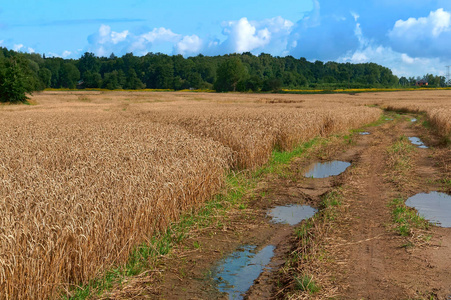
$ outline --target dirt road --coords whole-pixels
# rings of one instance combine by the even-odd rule
[[[445,176],[443,163],[450,150],[440,144],[440,140],[417,122],[410,122],[410,116],[390,114],[393,119],[378,126],[367,128],[369,135],[354,134],[351,140],[340,138],[333,139],[326,145],[313,147],[302,157],[294,160],[288,169],[278,176],[270,175],[256,187],[241,205],[218,217],[214,225],[193,231],[177,248],[170,257],[163,258],[158,268],[161,272],[159,276],[152,275],[152,288],[146,288],[146,280],[140,280],[131,293],[123,294],[119,291],[115,294],[118,298],[130,297],[162,299],[228,299],[228,294],[218,291],[214,271],[219,262],[242,245],[254,245],[257,252],[269,245],[275,246],[273,258],[243,297],[247,299],[272,299],[276,298],[307,299],[448,299],[451,294],[451,229],[432,226],[426,230],[413,229],[404,237],[394,230],[391,202],[397,198],[405,199],[419,192],[440,191],[450,192],[448,187],[439,180]],[[322,228],[327,228],[310,241],[318,244],[317,258],[306,258],[306,262],[315,261],[314,269],[305,264],[293,269],[292,259],[296,243],[294,233],[296,226],[273,223],[267,215],[268,210],[276,206],[291,204],[309,205],[321,209],[322,197],[331,190],[338,190],[342,199],[336,215]],[[407,172],[399,172],[391,169],[388,149],[400,140],[401,136],[420,136],[430,149],[415,148],[410,154]],[[352,166],[341,175],[322,179],[306,178],[302,175],[311,163],[324,160],[339,160],[351,162]],[[315,269],[311,275],[319,287],[319,291],[304,290],[289,280],[298,272],[306,272]]]
[[[415,149],[411,163],[411,167],[406,174],[394,174],[387,166],[387,149],[403,136],[426,136],[427,132],[419,126],[408,121],[399,120],[372,130],[374,134],[360,138],[356,145],[363,147],[354,170],[349,173],[343,186],[347,207],[337,223],[339,229],[335,230],[328,245],[328,249],[341,249],[334,258],[339,298],[348,299],[428,299],[432,298],[446,299],[451,293],[451,275],[449,271],[451,264],[451,250],[448,246],[451,238],[450,229],[432,228],[425,234],[434,237],[430,242],[406,247],[413,237],[403,237],[391,230],[392,218],[389,203],[396,198],[406,198],[417,193],[440,189],[438,185],[431,184],[435,179],[439,179],[441,170],[432,157],[434,149]],[[431,147],[437,142],[432,139],[428,141]]]

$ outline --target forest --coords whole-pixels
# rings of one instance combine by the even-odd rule
[[[135,56],[132,52],[117,58],[113,53],[108,57],[98,57],[94,54],[86,52],[80,59],[65,59],[58,57],[46,57],[40,54],[15,52],[6,48],[0,48],[0,99],[12,102],[24,101],[25,93],[51,88],[80,89],[92,88],[114,89],[165,89],[170,90],[199,89],[214,90],[218,92],[236,91],[243,92],[251,91],[255,92],[266,91],[278,92],[282,89],[323,89],[330,90],[346,88],[383,88],[415,85],[417,79],[426,79],[431,87],[444,86],[446,82],[444,77],[428,74],[422,77],[398,78],[387,68],[374,63],[358,64],[316,61],[311,63],[304,58],[297,59],[291,56],[283,57],[275,57],[263,53],[257,56],[250,53],[234,54],[210,57],[201,55],[185,58],[180,55],[171,56],[160,53],[149,53],[144,56]]]

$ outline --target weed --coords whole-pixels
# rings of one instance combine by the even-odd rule
[[[430,228],[429,222],[419,215],[415,209],[406,206],[403,199],[399,198],[392,200],[389,206],[392,210],[392,218],[395,225],[395,231],[402,236],[412,236],[412,229],[421,229],[426,230]]]
[[[300,276],[296,276],[295,279],[295,289],[298,290],[307,292],[310,294],[314,294],[320,291],[320,288],[313,279],[313,277],[308,275],[302,275]]]
[[[411,154],[415,148],[410,142],[407,137],[403,135],[391,146],[387,150],[388,157],[387,162],[388,167],[395,172],[400,174],[394,178],[394,182],[402,179],[401,177],[407,175],[407,173],[412,167]]]
[[[200,249],[201,247],[201,246],[200,242],[196,241],[195,242],[194,240],[193,245],[195,249]]]
[[[321,212],[325,220],[334,220],[336,216],[336,211],[335,207],[340,206],[341,204],[342,196],[339,192],[339,190],[333,190],[335,191],[330,192],[323,197],[322,199],[321,208],[322,208]]]

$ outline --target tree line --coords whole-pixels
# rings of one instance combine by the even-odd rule
[[[143,56],[135,56],[132,52],[119,57],[112,54],[108,57],[98,57],[88,52],[82,55],[80,59],[65,59],[57,57],[48,57],[35,53],[20,53],[0,47],[0,100],[13,102],[24,101],[25,93],[42,90],[46,88],[80,88],[129,89],[133,90],[146,88],[178,90],[185,89],[208,89],[220,92],[233,91],[277,91],[283,88],[290,89],[322,89],[392,87],[412,85],[413,81],[404,77],[400,79],[388,68],[372,63],[357,64],[330,62],[325,63],[320,61],[311,62],[303,58],[297,59],[291,56],[283,57],[275,57],[263,53],[257,56],[250,53],[223,55],[214,57],[201,55],[185,58],[180,55],[171,56],[159,53],[149,53]],[[430,85],[436,86],[445,85],[443,78],[427,74]]]

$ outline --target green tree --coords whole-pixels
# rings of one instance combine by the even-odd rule
[[[102,78],[100,74],[101,73],[96,72],[86,71],[83,76],[83,78],[84,86],[87,88],[97,88],[101,87],[102,83]]]
[[[117,89],[122,89],[124,86],[126,82],[126,78],[124,73],[122,70],[116,71],[116,70],[109,73],[105,73],[102,85],[102,88],[104,88],[112,90]]]
[[[263,85],[263,83],[259,76],[255,75],[253,76],[252,76],[246,80],[246,90],[248,91],[250,90],[256,92],[260,91]]]
[[[69,62],[62,64],[60,76],[61,86],[65,88],[75,89],[77,82],[80,78],[80,73],[76,66],[73,64]]]
[[[276,92],[280,91],[282,86],[282,82],[280,79],[276,78],[269,78],[264,81],[262,91],[269,91]]]
[[[406,77],[402,76],[399,80],[399,84],[402,86],[407,86],[409,85],[409,81]]]
[[[78,61],[78,70],[79,70],[82,77],[84,77],[84,74],[89,71],[89,72],[94,73],[98,72],[100,67],[99,63],[99,59],[92,53],[87,52],[83,54],[83,55]]]
[[[214,85],[215,90],[219,92],[233,91],[237,91],[237,86],[240,81],[244,79],[245,75],[245,69],[241,61],[238,57],[232,57],[227,59],[218,67],[217,74],[217,79]]]
[[[135,90],[137,89],[141,89],[145,88],[145,84],[143,84],[141,80],[138,77],[134,69],[129,69],[126,79],[125,85],[124,88],[127,89],[131,89]]]
[[[5,64],[5,68],[6,68],[0,77],[0,101],[3,102],[19,103],[20,102],[25,103],[28,98],[26,94],[32,92],[31,86],[26,84],[27,79],[25,73],[23,61],[18,57],[10,57]]]
[[[40,69],[39,68],[38,74],[41,84],[41,89],[44,89],[50,87],[51,85],[52,72],[48,69],[44,67]]]

